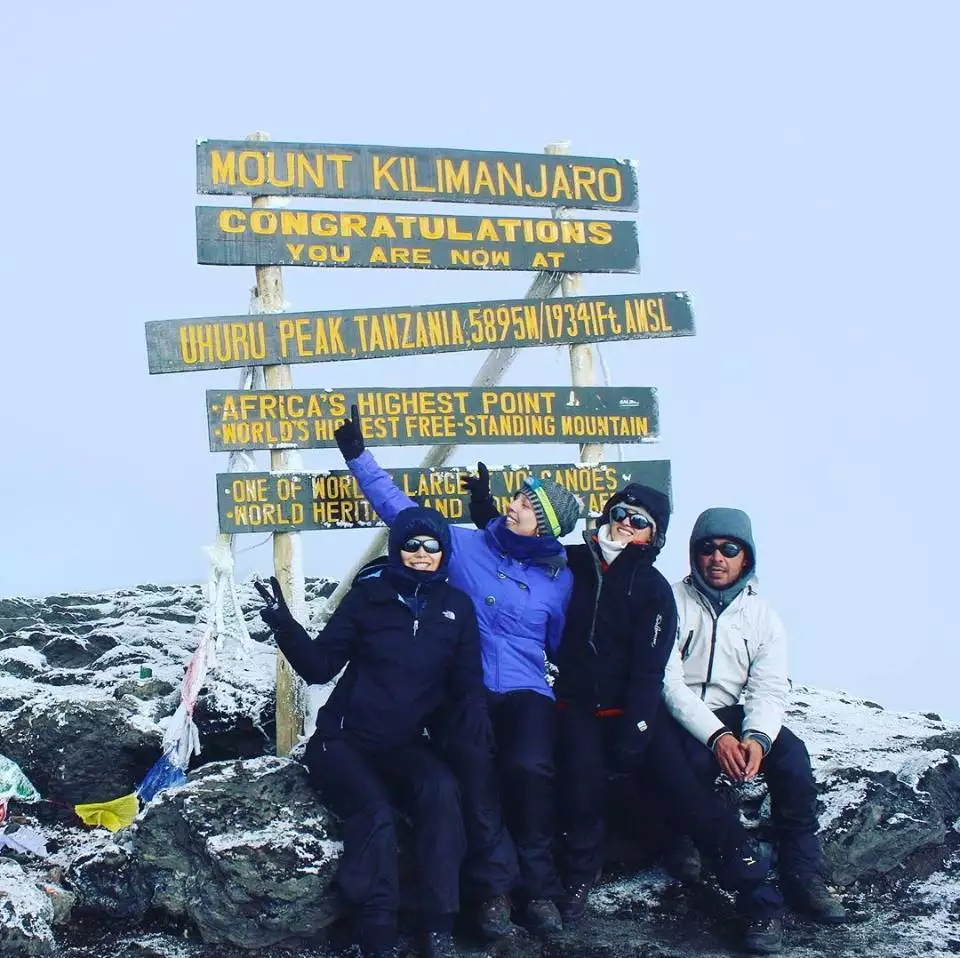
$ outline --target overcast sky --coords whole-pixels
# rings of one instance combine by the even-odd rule
[[[0,63],[5,99],[3,343],[0,596],[202,580],[208,573],[202,549],[216,534],[215,475],[227,458],[208,452],[203,390],[236,387],[237,370],[149,377],[142,326],[148,320],[246,312],[253,269],[196,266],[194,227],[195,190],[194,141],[266,130],[276,139],[540,152],[552,140],[569,139],[576,153],[636,158],[640,177],[641,275],[586,276],[587,293],[689,290],[697,319],[697,337],[603,347],[612,385],[653,385],[659,390],[662,442],[623,448],[624,458],[671,458],[676,509],[660,567],[673,580],[685,574],[691,522],[708,505],[744,507],[754,519],[762,587],[788,625],[793,681],[849,690],[888,706],[938,711],[959,719],[955,689],[960,660],[955,602],[957,305],[948,283],[957,270],[957,10],[955,3],[613,3],[355,4],[169,3],[161,7],[93,2],[18,5]],[[286,297],[293,309],[378,306],[522,296],[531,273],[286,269]],[[294,366],[294,383],[303,386],[468,384],[482,355]],[[364,530],[306,534],[306,573],[336,577],[367,542]],[[560,385],[570,380],[564,352],[525,350],[507,376],[508,385]],[[458,462],[564,461],[577,455],[573,446],[461,448]],[[271,550],[266,544],[240,555],[240,572],[270,572]],[[423,449],[380,451],[386,465],[415,465]],[[305,454],[307,466],[340,466],[335,450]]]

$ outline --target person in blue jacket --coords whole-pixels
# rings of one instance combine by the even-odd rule
[[[347,666],[317,718],[316,730],[307,744],[305,759],[310,779],[326,806],[343,821],[343,849],[337,879],[353,910],[363,958],[396,956],[397,916],[400,901],[395,806],[412,819],[419,913],[426,958],[450,958],[457,954],[452,937],[454,917],[460,906],[459,874],[466,847],[457,779],[422,733],[438,713],[453,702],[456,715],[468,715],[467,703],[486,708],[476,618],[470,598],[447,582],[451,547],[449,525],[435,509],[405,508],[393,518],[387,565],[361,574],[315,641],[292,616],[276,579],[272,579],[273,597],[261,590],[270,603],[261,613],[294,670],[309,684],[327,683]]]
[[[555,708],[553,693],[547,681],[545,656],[558,648],[573,583],[559,537],[571,532],[581,512],[578,498],[553,481],[528,476],[505,515],[481,530],[451,527],[450,582],[471,597],[477,611],[484,679],[496,750],[498,782],[466,759],[459,767],[470,856],[464,873],[465,897],[475,906],[474,916],[483,935],[492,939],[510,931],[510,903],[507,893],[515,882],[504,865],[503,836],[497,792],[502,800],[503,819],[515,845],[519,871],[519,896],[525,924],[539,934],[554,932],[563,927],[557,905],[564,895],[553,857]],[[413,504],[365,448],[355,405],[350,416],[335,432],[338,445],[366,498],[387,526],[393,527],[404,510]]]

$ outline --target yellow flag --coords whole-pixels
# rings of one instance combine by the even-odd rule
[[[131,824],[139,811],[139,803],[135,793],[131,793],[120,798],[106,802],[75,805],[74,810],[84,823],[93,827],[99,826],[107,828],[110,832],[115,832]]]

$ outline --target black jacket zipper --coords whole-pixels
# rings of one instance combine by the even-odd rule
[[[702,685],[701,699],[705,700],[706,691],[712,677],[712,672],[716,646],[718,620],[719,616],[714,616],[711,609],[712,624],[711,641],[706,678]]]

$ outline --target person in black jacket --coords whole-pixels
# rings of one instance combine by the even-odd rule
[[[660,709],[663,675],[676,636],[677,616],[672,588],[653,564],[664,543],[671,510],[667,496],[652,488],[632,482],[609,499],[604,507],[596,531],[585,531],[583,544],[568,547],[567,552],[575,584],[558,657],[559,676],[555,687],[560,711],[557,751],[561,866],[567,897],[561,908],[566,923],[582,918],[589,892],[601,872],[606,782],[610,771],[637,774]]]
[[[483,679],[475,611],[469,597],[446,582],[446,567],[450,552],[450,531],[443,517],[431,508],[404,509],[391,529],[387,565],[361,575],[315,641],[290,614],[276,580],[272,579],[275,603],[261,612],[294,670],[309,684],[326,683],[347,667],[317,718],[316,731],[307,744],[305,759],[311,781],[327,807],[343,820],[343,849],[337,878],[345,898],[354,908],[364,957],[395,955],[399,898],[395,806],[412,820],[420,922],[424,932],[424,955],[433,958],[456,955],[451,932],[459,903],[459,872],[466,848],[457,780],[421,733],[439,709],[475,718],[485,712]]]

